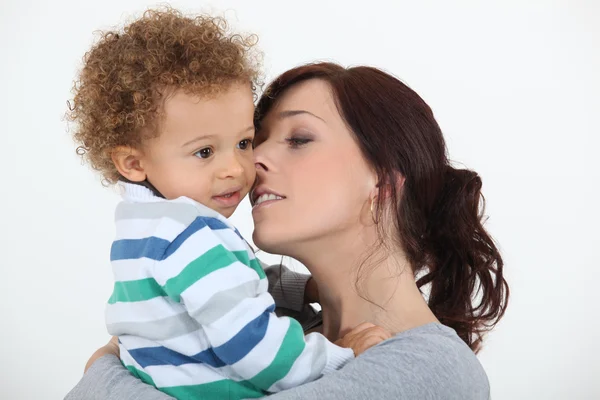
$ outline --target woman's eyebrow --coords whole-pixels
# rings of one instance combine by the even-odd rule
[[[281,119],[294,116],[303,114],[307,114],[312,116],[326,123],[326,121],[322,118],[308,111],[304,110],[286,110],[278,113],[278,118]]]

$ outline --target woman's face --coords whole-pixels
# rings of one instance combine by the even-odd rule
[[[334,237],[340,237],[357,229],[364,220],[365,213],[369,213],[370,202],[376,182],[376,175],[364,159],[354,138],[339,114],[328,84],[321,80],[313,79],[292,86],[281,96],[262,121],[260,130],[256,135],[255,161],[257,168],[257,184],[251,195],[255,228],[253,236],[254,242],[265,251],[298,257],[295,252],[304,245]]]

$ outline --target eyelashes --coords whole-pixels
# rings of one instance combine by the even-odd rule
[[[205,147],[200,149],[193,153],[193,155],[199,158],[203,159],[207,159],[213,156],[215,152],[212,147]],[[253,144],[254,140],[252,138],[248,138],[240,141],[236,146],[236,148],[243,151],[253,149]]]
[[[309,143],[313,141],[313,140],[314,139],[305,137],[297,136],[293,136],[291,137],[285,139],[285,140],[288,144],[290,148],[295,149],[303,147]]]
[[[214,152],[212,148],[208,147],[205,147],[195,152],[194,155],[200,158],[205,159],[206,159],[212,156]]]
[[[253,139],[244,139],[238,143],[237,148],[241,150],[246,150],[249,148],[253,148]]]

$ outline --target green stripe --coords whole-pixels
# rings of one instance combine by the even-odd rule
[[[290,325],[278,352],[270,365],[248,381],[251,384],[259,388],[268,389],[276,382],[284,378],[289,372],[297,358],[300,356],[305,346],[304,332],[300,324],[294,319],[290,319]]]
[[[175,301],[179,302],[181,294],[193,284],[216,270],[227,267],[237,261],[242,263],[252,269],[258,274],[260,279],[265,279],[265,274],[259,263],[256,259],[250,259],[246,250],[230,252],[224,246],[219,244],[209,250],[193,261],[188,264],[178,275],[167,280],[166,284],[162,287],[152,278],[128,281],[123,281],[115,282],[112,296],[109,300],[109,304],[113,304],[117,302],[133,302],[149,300],[154,298],[168,295]]]
[[[206,252],[190,263],[176,276],[169,279],[163,287],[165,292],[176,301],[180,301],[180,295],[193,284],[204,277],[215,271],[228,266],[237,261],[237,258],[229,251],[219,244]]]
[[[194,400],[198,399],[207,400],[237,399],[258,398],[265,396],[266,394],[250,387],[245,386],[244,382],[236,382],[227,379],[218,381],[197,385],[169,387],[158,388],[163,392],[179,400]]]
[[[255,258],[251,260],[250,259],[247,251],[234,251],[233,253],[238,260],[247,266],[251,268],[258,274],[260,279],[262,279],[266,277],[265,273],[257,259]]]
[[[148,374],[143,371],[136,368],[134,366],[128,365],[123,364],[127,369],[133,375],[144,382],[145,383],[154,386],[156,386],[152,378]]]
[[[117,302],[134,302],[148,300],[161,296],[165,296],[165,293],[159,284],[152,278],[146,278],[144,279],[129,281],[121,281],[115,282],[114,286],[113,293],[108,302],[109,304],[113,304]]]

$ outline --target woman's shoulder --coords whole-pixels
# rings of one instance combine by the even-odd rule
[[[384,386],[389,386],[387,392],[400,398],[489,399],[489,383],[485,371],[474,353],[458,336],[454,330],[438,323],[431,323],[398,334],[392,338],[368,350],[347,366],[348,368],[366,371],[374,377],[385,378]]]
[[[279,400],[306,399],[335,400],[394,399],[436,399],[489,400],[489,384],[484,370],[474,354],[452,329],[439,324],[429,324],[400,333],[366,351],[339,370],[324,375],[321,379],[272,395],[268,399]]]
[[[386,341],[381,343],[380,346],[389,346],[400,351],[406,347],[411,349],[420,348],[429,349],[428,353],[435,349],[451,351],[457,355],[467,356],[474,361],[478,360],[473,352],[461,338],[457,334],[453,329],[439,323],[430,323],[401,332]]]

